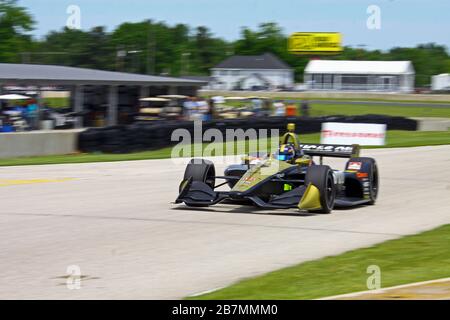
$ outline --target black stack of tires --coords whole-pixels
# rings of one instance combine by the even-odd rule
[[[96,152],[111,153],[126,153],[160,149],[174,145],[179,141],[172,141],[172,133],[177,129],[185,129],[193,139],[194,135],[194,123],[189,121],[159,121],[152,123],[137,123],[127,126],[114,126],[110,127],[89,129],[79,134],[78,146],[80,151],[90,153]],[[317,133],[321,131],[322,123],[327,122],[362,123],[372,123],[387,124],[388,130],[406,130],[413,131],[417,130],[417,121],[401,117],[394,117],[379,115],[364,115],[362,116],[332,116],[312,118],[294,117],[273,117],[219,120],[215,120],[207,122],[203,122],[203,132],[212,128],[219,130],[225,136],[227,129],[243,129],[244,131],[250,129],[268,129],[270,135],[270,129],[278,129],[280,134],[285,131],[288,123],[296,123],[296,133],[300,134],[311,133]]]

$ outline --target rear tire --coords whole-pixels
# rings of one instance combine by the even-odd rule
[[[215,168],[214,164],[210,161],[201,159],[192,159],[188,165],[185,171],[184,180],[192,179],[194,181],[202,182],[214,189],[215,185]]]
[[[377,164],[375,159],[371,158],[363,157],[358,158],[353,158],[348,162],[361,162],[361,168],[359,172],[368,174],[369,184],[369,205],[374,205],[377,200],[379,192],[379,173]]]
[[[320,195],[320,201],[322,208],[319,210],[314,210],[309,212],[323,213],[327,214],[331,212],[334,208],[335,201],[336,197],[336,188],[332,169],[328,166],[316,165],[309,168],[307,172],[305,182],[307,187],[310,183],[319,189]]]

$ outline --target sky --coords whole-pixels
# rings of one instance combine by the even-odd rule
[[[67,9],[71,4],[80,7],[81,28],[87,30],[95,26],[106,26],[109,31],[123,22],[135,22],[151,19],[155,21],[164,21],[169,24],[185,23],[193,27],[205,25],[217,36],[230,40],[238,39],[242,26],[253,28],[264,22],[277,22],[286,34],[297,32],[342,32],[345,46],[357,46],[362,45],[371,50],[378,49],[385,50],[399,46],[410,47],[422,43],[433,42],[450,47],[450,0],[273,0],[19,0],[19,4],[27,8],[38,23],[32,35],[41,37],[51,30],[59,30],[65,26],[69,17]],[[374,17],[373,5],[379,8],[379,28],[375,29]],[[368,19],[372,28],[368,28],[367,23]]]

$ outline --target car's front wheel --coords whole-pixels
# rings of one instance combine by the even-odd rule
[[[317,165],[309,168],[306,175],[305,183],[307,186],[311,184],[318,188],[320,195],[320,199],[321,209],[312,211],[310,212],[324,213],[329,214],[334,208],[336,196],[336,188],[332,169],[329,166]]]
[[[214,164],[210,161],[201,159],[192,159],[188,165],[185,171],[184,179],[185,181],[191,178],[193,182],[194,181],[202,182],[206,184],[214,190],[215,184],[215,168]]]

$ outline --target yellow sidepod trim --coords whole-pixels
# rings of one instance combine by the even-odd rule
[[[320,192],[318,188],[312,184],[310,183],[307,188],[299,204],[299,209],[304,210],[318,210],[322,208],[320,201]]]
[[[186,187],[189,182],[189,179],[186,179],[185,181],[184,179],[180,185],[180,192],[182,192]]]

